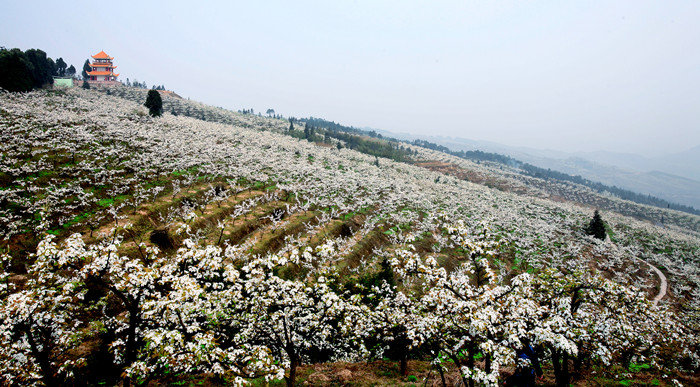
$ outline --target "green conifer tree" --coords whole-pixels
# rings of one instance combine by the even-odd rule
[[[157,90],[151,89],[148,93],[146,101],[144,105],[149,109],[149,114],[154,117],[162,116],[161,115],[163,111],[162,100],[160,94]]]
[[[92,67],[90,64],[89,59],[85,59],[87,60],[84,62],[82,73],[81,73],[83,80],[87,80],[88,79],[88,75],[87,73],[88,71],[92,71]]]
[[[586,230],[586,233],[598,239],[605,240],[606,238],[606,233],[605,224],[600,215],[598,210],[595,210],[593,218],[590,222]]]

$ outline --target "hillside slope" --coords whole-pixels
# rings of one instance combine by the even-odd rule
[[[699,183],[697,172],[698,147],[676,154],[652,157],[645,157],[638,155],[607,152],[569,153],[562,151],[512,147],[490,142],[432,136],[420,136],[383,132],[385,136],[391,136],[408,141],[419,139],[445,146],[455,151],[473,151],[477,150],[509,156],[520,162],[528,163],[541,168],[550,169],[604,184],[621,188],[646,195],[651,195],[675,203],[700,208]]]
[[[166,115],[151,119],[142,105],[112,94],[75,89],[64,92],[38,92],[0,95],[0,148],[2,152],[0,223],[6,257],[3,274],[0,359],[6,382],[56,384],[167,381],[176,376],[214,374],[236,383],[261,377],[294,381],[298,364],[392,358],[406,365],[409,358],[442,364],[467,379],[493,385],[514,366],[514,347],[532,341],[558,382],[569,378],[567,357],[583,364],[646,362],[679,378],[697,365],[699,253],[698,217],[629,203],[568,184],[554,184],[487,163],[477,164],[416,146],[413,163],[401,163],[297,139],[284,134],[289,122],[239,114],[189,101],[165,98]],[[598,242],[583,233],[593,211],[573,201],[664,219],[667,228],[603,210],[610,239]],[[669,295],[656,307],[649,300],[656,295],[660,280],[639,258],[662,269],[668,279]],[[184,116],[178,109],[194,111],[208,121]]]
[[[700,181],[694,180],[675,175],[670,172],[661,172],[653,170],[647,171],[641,171],[637,168],[625,169],[603,165],[597,162],[579,158],[569,158],[564,160],[530,159],[524,158],[526,161],[542,167],[555,169],[572,175],[576,175],[611,186],[615,186],[665,199],[673,203],[678,203],[700,209],[700,198],[697,193],[700,192]]]

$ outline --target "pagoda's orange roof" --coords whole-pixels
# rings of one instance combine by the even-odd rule
[[[104,51],[100,51],[100,52],[92,56],[95,59],[110,59],[110,60],[114,59],[113,57],[109,57]]]
[[[109,71],[88,71],[87,74],[92,76],[111,75],[118,76],[118,74],[113,74],[113,72]]]

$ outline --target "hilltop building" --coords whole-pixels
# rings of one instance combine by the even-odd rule
[[[64,87],[67,88],[71,88],[74,86],[73,77],[62,77],[54,76],[53,79],[54,80],[53,87],[56,88]]]
[[[90,81],[106,82],[113,81],[117,81],[118,74],[113,71],[117,67],[113,65],[113,57],[108,56],[103,50],[97,54],[92,55],[93,61],[90,65],[92,67],[92,71],[87,72]]]

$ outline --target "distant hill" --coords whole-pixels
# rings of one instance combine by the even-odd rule
[[[700,207],[700,171],[697,167],[700,163],[700,146],[685,152],[653,159],[631,154],[619,154],[608,152],[579,153],[565,158],[545,157],[539,157],[521,153],[513,156],[537,166],[554,169],[570,174],[577,175],[609,185],[614,185],[637,192],[654,196],[673,202],[698,208]]]
[[[673,171],[677,174],[700,182],[700,144],[686,151],[677,153],[666,157],[662,160],[658,160],[663,166],[663,171]]]
[[[644,194],[655,196],[672,202],[700,208],[700,182],[675,174],[654,170],[644,172],[637,170],[623,168],[604,164],[577,157],[573,157],[564,160],[548,159],[524,159],[533,164],[574,175],[579,175],[588,179],[608,185],[613,185]]]
[[[420,136],[408,134],[399,134],[376,130],[384,135],[407,141],[418,139],[432,142],[449,148],[455,151],[471,151],[478,150],[506,155],[518,160],[541,168],[550,169],[574,176],[578,175],[586,179],[608,185],[615,186],[645,195],[651,195],[675,203],[700,208],[700,145],[686,151],[664,156],[647,157],[639,155],[604,151],[571,153],[554,150],[547,150],[519,147],[511,147],[493,142],[472,140],[452,137],[428,136]]]

